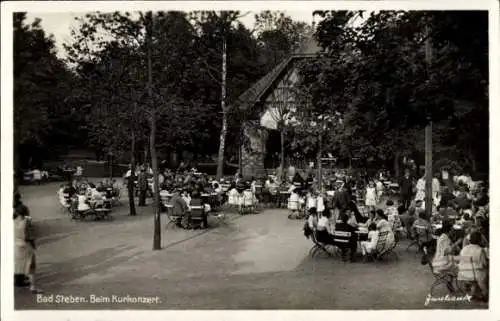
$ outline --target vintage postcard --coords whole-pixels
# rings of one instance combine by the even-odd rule
[[[13,2],[2,2],[2,234],[2,317],[6,320],[136,320],[144,316],[162,319],[266,319],[341,318],[498,320],[495,272],[498,238],[489,226],[497,226],[498,201],[489,197],[498,193],[498,128],[494,120],[498,113],[499,1],[472,1],[295,1]]]

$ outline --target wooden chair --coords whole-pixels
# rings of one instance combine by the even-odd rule
[[[456,256],[452,258],[459,264],[459,268],[457,278],[456,280],[458,291],[465,295],[468,294],[474,295],[474,293],[470,293],[471,288],[474,286],[479,286],[478,281],[477,275],[478,271],[477,271],[475,263],[472,256]],[[462,274],[462,272],[472,272],[472,276]],[[487,296],[487,293],[483,293],[482,292],[483,296]]]
[[[207,220],[207,216],[204,209],[204,206],[191,206],[191,222],[194,226],[198,226],[202,228],[207,228],[208,226]]]
[[[332,253],[327,249],[325,244],[322,243],[317,240],[317,230],[315,229],[313,229],[313,231],[311,235],[311,239],[313,243],[313,247],[310,249],[309,254],[309,255],[314,258],[316,254],[317,256],[318,251],[321,251],[325,253],[329,256],[332,256]]]
[[[175,228],[179,226],[182,218],[180,215],[174,215],[173,212],[173,205],[172,205],[168,203],[165,205],[166,211],[167,220],[166,227],[164,228],[168,229],[170,227]]]
[[[256,209],[255,207],[256,203],[254,197],[254,196],[251,192],[247,190],[242,193],[242,201],[241,199],[242,204],[240,207],[240,214],[246,214],[251,213],[249,214],[255,213]]]
[[[423,246],[426,240],[430,238],[432,232],[428,227],[421,225],[416,225],[414,226],[415,230],[415,239],[412,241],[410,243],[406,249],[407,252],[411,247],[416,246],[417,248],[417,254],[422,252],[421,251],[423,250]]]
[[[453,274],[449,272],[442,272],[436,271],[434,267],[432,262],[432,258],[428,258],[427,263],[434,278],[433,282],[430,289],[430,294],[433,295],[435,288],[440,285],[445,285],[450,293],[451,293],[455,292],[454,283],[456,283],[456,276]],[[424,252],[427,256],[427,249],[424,248]]]
[[[352,234],[351,232],[343,231],[337,231],[337,230],[333,232],[333,241],[334,245],[338,250],[343,251],[351,248],[350,247],[350,246]],[[338,255],[339,251],[337,251]]]
[[[372,252],[367,254],[367,258],[371,259],[373,262],[377,261],[382,258],[382,257],[389,248],[387,248],[387,240],[390,232],[382,232],[378,234],[378,240],[376,245]]]

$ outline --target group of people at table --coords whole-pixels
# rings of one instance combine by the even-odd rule
[[[87,212],[97,208],[110,208],[114,200],[118,199],[119,193],[119,189],[116,185],[116,181],[107,179],[96,184],[90,182],[86,182],[74,180],[71,184],[67,184],[61,185],[58,194],[59,200],[61,205],[68,208],[74,205],[74,209],[79,212]]]
[[[453,185],[445,184],[441,188],[439,179],[435,177],[433,183],[433,193],[432,216],[428,217],[425,210],[425,182],[422,177],[409,193],[413,198],[409,201],[403,190],[399,207],[392,199],[387,200],[385,210],[378,208],[381,194],[371,181],[365,189],[364,207],[368,209],[368,218],[361,214],[354,200],[349,201],[349,206],[343,206],[341,200],[349,195],[342,195],[342,189],[331,194],[310,190],[305,193],[293,191],[288,203],[293,216],[298,214],[304,205],[308,214],[308,221],[303,228],[307,238],[315,233],[317,241],[325,245],[338,246],[338,235],[346,235],[349,246],[341,246],[343,260],[349,252],[352,261],[359,245],[364,256],[373,252],[377,246],[380,235],[384,234],[385,245],[383,249],[390,249],[403,232],[417,245],[419,251],[424,252],[423,263],[431,261],[435,273],[449,273],[461,281],[473,281],[470,290],[474,297],[487,298],[489,226],[489,204],[488,191],[485,187],[481,188],[465,177],[452,180]],[[470,258],[466,260],[456,260],[463,257]]]

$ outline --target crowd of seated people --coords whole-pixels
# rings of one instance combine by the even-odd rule
[[[360,240],[362,255],[367,255],[372,253],[377,245],[379,232],[387,236],[383,239],[384,245],[382,249],[385,251],[392,248],[396,242],[394,229],[397,225],[398,218],[397,211],[389,210],[391,218],[381,209],[374,210],[370,211],[368,217],[363,216],[360,212],[354,201],[349,201],[345,206],[337,199],[327,203],[324,210],[320,213],[317,209],[318,203],[318,198],[315,199],[316,207],[312,201],[314,193],[310,193],[306,202],[310,202],[308,205],[308,220],[304,226],[304,233],[306,237],[310,237],[312,233],[316,233],[316,237],[317,241],[325,245],[331,245],[339,248],[344,260],[349,256],[349,261],[354,261],[358,243]]]

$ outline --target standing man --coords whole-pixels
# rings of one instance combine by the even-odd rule
[[[400,185],[400,192],[402,205],[404,205],[405,209],[409,209],[412,200],[413,188],[413,183],[412,178],[411,178],[409,169],[406,169],[405,172],[404,176],[401,180]]]
[[[434,205],[437,207],[439,204],[441,200],[441,185],[438,176],[438,174],[436,173],[433,178],[432,183],[432,194]]]
[[[140,172],[138,178],[139,199],[139,204],[137,206],[142,207],[146,206],[145,201],[148,188],[148,183],[146,171],[144,167],[141,167]]]

